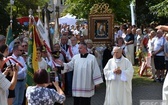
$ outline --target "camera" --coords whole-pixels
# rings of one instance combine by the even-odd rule
[[[11,64],[6,67],[12,68],[17,66],[16,65],[16,64]]]
[[[60,75],[61,74],[61,70],[63,70],[63,67],[61,66],[57,66],[55,67],[59,70],[57,71]]]
[[[51,82],[55,81],[56,73],[55,71],[51,71],[49,74],[49,82]]]

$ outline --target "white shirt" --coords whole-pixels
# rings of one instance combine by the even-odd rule
[[[5,75],[2,74],[1,69],[0,72],[0,105],[8,105],[7,103],[7,99],[6,90],[7,92],[9,88],[11,84],[11,82],[10,81],[6,79]]]
[[[137,46],[140,45],[143,37],[142,35],[137,35],[136,42],[137,42]]]
[[[66,53],[66,57],[68,58],[68,60],[71,60],[74,55],[79,54],[79,49],[78,49],[79,45],[77,44],[75,46],[72,46],[68,48],[67,53]],[[72,56],[71,57],[70,50],[72,51]],[[70,48],[72,48],[70,49]]]
[[[152,52],[154,48],[154,44],[155,38],[151,38],[153,39],[149,39],[148,42],[147,47],[148,45],[148,52],[151,53],[152,53]]]
[[[118,36],[121,37],[123,33],[123,31],[121,30],[118,31]]]
[[[88,29],[84,29],[83,31],[83,35],[86,36],[88,36]]]
[[[121,37],[122,37],[124,40],[126,36],[125,32],[124,34],[123,32]]]
[[[23,67],[23,69],[20,65],[19,67],[18,74],[18,79],[25,79],[27,74],[27,66],[25,62],[23,57],[22,56],[16,57],[13,53],[12,56],[9,57],[11,57],[18,61]],[[15,60],[10,59],[10,61],[14,64],[18,63],[14,61]]]
[[[19,64],[18,78],[19,79],[25,79],[27,74],[27,66],[23,57],[22,56],[16,57],[13,53],[12,56],[8,56],[11,57],[20,63],[23,67],[23,69]],[[13,61],[15,60],[10,59],[10,60],[12,64],[16,64],[18,62]]]
[[[120,37],[118,33],[116,31],[114,34],[114,39],[115,43],[117,40],[116,39]]]
[[[80,35],[80,31],[78,30],[74,30],[73,34],[76,36],[76,35]]]
[[[46,61],[44,59],[43,57],[41,61],[38,61],[38,63],[39,69],[43,69],[47,70],[47,66],[48,66]]]
[[[152,50],[157,51],[162,47],[163,45],[164,47],[165,39],[164,37],[160,37],[159,39],[157,36],[154,42],[154,49]],[[161,52],[155,55],[160,56],[164,56],[164,51]]]

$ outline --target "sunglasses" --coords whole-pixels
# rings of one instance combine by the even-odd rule
[[[20,50],[18,51],[24,52],[24,50]]]

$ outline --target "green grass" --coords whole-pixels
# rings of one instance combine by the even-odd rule
[[[142,76],[142,78],[138,73],[139,66],[138,68],[138,66],[134,66],[134,74],[132,82],[133,86],[138,86],[147,85],[151,84],[150,85],[156,82],[153,82],[153,79],[150,79],[150,78],[146,76]]]

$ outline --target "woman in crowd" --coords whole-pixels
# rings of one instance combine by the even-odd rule
[[[0,46],[0,53],[3,54],[5,63],[1,65],[3,65],[2,73],[3,72],[4,72],[7,67],[7,65],[10,65],[12,63],[8,60],[5,60],[8,55],[9,55],[8,46],[5,44],[4,44]],[[8,101],[8,105],[12,105],[13,101],[13,100],[15,97],[15,90],[10,90],[9,88]],[[13,76],[13,71],[11,71],[13,70],[9,71],[6,77],[9,81],[11,81]]]
[[[125,52],[127,49],[125,45],[124,40],[122,37],[119,37],[116,42],[117,45],[115,46],[123,48],[122,49],[122,53],[125,58]]]
[[[48,64],[47,63],[42,56],[42,50],[39,48],[37,48],[37,57],[39,68],[39,69],[43,69],[47,70]]]
[[[26,97],[28,101],[28,105],[54,105],[55,102],[62,103],[66,100],[64,99],[66,99],[64,94],[60,87],[59,88],[58,82],[53,82],[51,83],[55,86],[56,90],[47,88],[47,87],[49,84],[48,74],[46,70],[45,69],[41,69],[37,71],[34,74],[34,79],[33,77],[35,84],[36,82],[36,86],[29,86],[27,89],[26,93]]]
[[[137,37],[136,39],[135,39],[137,43],[136,46],[136,53],[138,53],[140,51],[142,51],[143,44],[142,43],[143,38],[142,31],[139,27],[136,31]],[[141,66],[143,57],[140,55],[138,56],[137,57],[138,61],[140,66]],[[138,55],[139,54],[137,54],[137,55]]]
[[[151,31],[149,35],[148,33],[149,37],[148,35],[149,38],[147,46],[148,50],[148,55],[150,58],[150,65],[152,73],[152,76],[149,78],[154,79],[156,70],[155,68],[154,61],[154,57],[152,57],[152,53],[154,46],[154,42],[156,38],[155,39],[156,32],[155,31]]]

